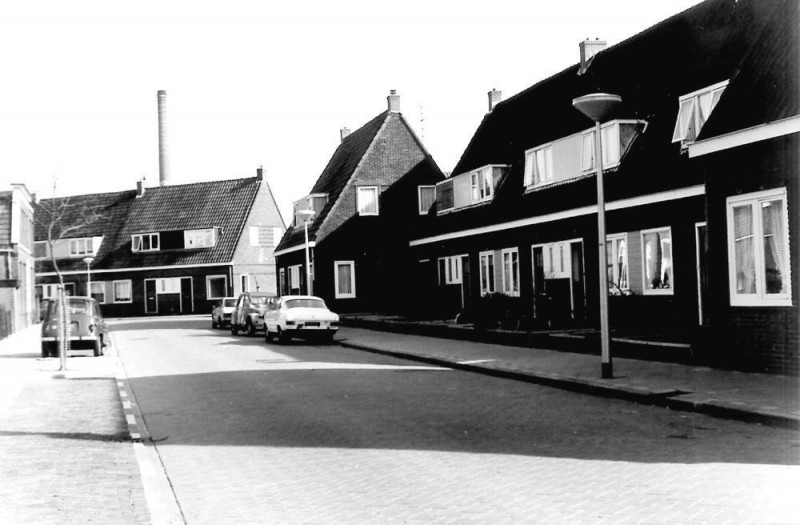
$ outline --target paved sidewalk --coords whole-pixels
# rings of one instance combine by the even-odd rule
[[[138,465],[121,405],[116,381],[117,358],[112,349],[107,347],[108,356],[91,357],[91,351],[70,353],[66,371],[59,371],[60,361],[56,358],[43,359],[40,355],[39,324],[0,340],[0,506],[2,523],[34,523],[41,524],[88,523],[123,524],[151,523]]]
[[[681,410],[697,412],[792,429],[800,429],[800,378],[796,377],[722,370],[699,366],[621,358],[613,359],[614,379],[601,379],[600,356],[568,352],[482,343],[379,331],[359,328],[343,327],[337,335],[338,342],[343,346],[413,359],[444,366],[548,385],[590,394],[619,398]]]

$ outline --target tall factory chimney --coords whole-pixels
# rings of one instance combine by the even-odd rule
[[[169,164],[167,140],[167,127],[166,94],[166,90],[160,90],[157,92],[158,108],[158,127],[159,149],[159,183],[161,187],[169,184]]]

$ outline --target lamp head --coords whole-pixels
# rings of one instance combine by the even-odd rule
[[[615,110],[622,101],[621,96],[605,93],[595,93],[586,95],[573,99],[572,104],[576,109],[595,122],[601,122],[609,117]]]

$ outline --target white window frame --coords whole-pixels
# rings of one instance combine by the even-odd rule
[[[470,194],[472,203],[477,203],[491,200],[494,194],[493,171],[491,167],[486,167],[473,171],[470,175],[471,192]]]
[[[84,238],[75,238],[69,239],[69,249],[71,257],[77,257],[89,255],[94,255],[93,246],[93,237],[86,237]]]
[[[538,146],[525,151],[525,160],[524,183],[525,187],[538,186],[552,183],[554,180],[554,176],[552,143]],[[536,160],[539,153],[544,154],[545,173],[543,175],[539,173]]]
[[[360,216],[375,216],[379,215],[379,195],[378,186],[358,186],[357,189],[357,211]],[[374,192],[375,212],[363,211],[362,200],[362,194],[367,192]]]
[[[672,142],[680,142],[684,143],[693,142],[701,130],[705,122],[712,112],[716,104],[713,99],[718,92],[721,97],[730,80],[726,80],[679,97],[678,101],[679,107],[672,138]],[[710,105],[706,119],[701,121],[700,108],[700,98],[705,95],[711,96]],[[690,127],[694,132],[692,137],[688,137]],[[685,115],[684,119],[680,118]]]
[[[674,239],[671,226],[647,229],[640,231],[641,254],[642,270],[641,275],[643,291],[643,295],[674,295],[675,286],[675,264]],[[671,275],[672,281],[669,288],[659,289],[650,289],[647,280],[647,268],[646,251],[645,234],[669,232],[670,244],[670,262],[672,270]]]
[[[480,282],[481,296],[496,292],[495,267],[495,255],[493,251],[479,252],[479,278]],[[486,274],[486,282],[487,286],[484,286],[484,271]]]
[[[502,291],[505,295],[516,297],[520,296],[520,269],[519,248],[508,248],[501,251],[502,283],[503,286]],[[509,282],[509,274],[513,268],[514,255],[516,255],[516,268],[511,276],[511,280]],[[509,262],[512,269],[507,269],[506,258],[509,254]],[[514,289],[514,284],[516,284],[516,292]]]
[[[125,280],[116,280],[112,281],[112,299],[114,304],[129,304],[133,302],[132,280],[129,279]],[[127,300],[121,300],[117,298],[117,290],[116,285],[119,283],[126,283],[128,287],[129,292],[129,296]]]
[[[786,188],[782,188],[767,190],[726,198],[729,285],[730,301],[730,306],[792,306],[792,294],[788,202]],[[787,269],[785,289],[789,291],[781,294],[766,294],[764,250],[763,220],[760,211],[760,204],[766,201],[781,201],[783,208],[783,221],[784,264]],[[754,207],[753,215],[754,259],[756,279],[756,293],[752,294],[737,293],[736,286],[736,278],[735,237],[733,208],[741,205],[749,205]]]
[[[98,304],[106,304],[106,281],[96,281],[92,280],[90,284],[89,296],[94,298],[94,295],[98,295],[102,294],[102,300],[98,300]],[[102,289],[102,291],[95,294],[91,289],[99,284]]]
[[[423,189],[433,190],[433,198],[431,202],[431,208],[436,200],[436,185],[419,185],[418,188],[418,211],[419,215],[427,215],[430,210],[430,206],[428,209],[423,209],[422,194]]]
[[[206,299],[209,300],[218,299],[222,299],[227,296],[228,285],[227,278],[228,276],[225,274],[216,274],[214,275],[206,275],[205,279],[206,289]],[[212,279],[220,279],[224,279],[222,295],[218,296],[212,296],[211,293],[210,283]]]
[[[356,298],[356,286],[355,265],[354,261],[334,261],[334,275],[335,297],[337,299],[341,299]],[[339,289],[339,267],[346,266],[350,268],[351,282],[351,290],[349,293],[343,292]]]
[[[602,163],[604,170],[618,166],[622,157],[620,130],[620,123],[637,122],[635,121],[622,121],[616,120],[607,123],[601,126]],[[581,168],[582,172],[588,172],[596,170],[596,159],[594,158],[595,140],[595,128],[586,131],[581,134]],[[589,145],[591,155],[587,158],[586,149]],[[591,160],[587,163],[587,159]]]
[[[439,258],[439,261],[443,261],[444,269],[444,275],[439,276],[439,283],[448,285],[455,284],[462,284],[463,280],[462,273],[462,258],[465,255],[458,255],[454,256],[451,256]],[[440,263],[439,268],[441,272],[442,265]]]
[[[619,271],[616,265],[619,249],[619,242],[624,240],[625,244],[624,265],[627,273],[626,277],[627,287],[618,286],[621,291],[630,291],[631,275],[629,261],[630,255],[629,251],[630,245],[627,233],[620,233],[618,234],[612,234],[607,236],[607,250],[610,250],[612,257],[612,277],[608,282],[610,292],[612,283],[620,283],[620,278]],[[608,254],[605,260],[608,266]],[[673,273],[674,275],[674,266]]]
[[[203,248],[210,248],[215,246],[217,241],[216,228],[204,228],[200,229],[194,229],[184,230],[184,248],[188,249]]]
[[[160,237],[159,233],[147,233],[143,234],[136,234],[132,235],[132,241],[131,248],[133,252],[141,252],[160,251]],[[150,247],[146,249],[142,248],[143,240],[146,236],[149,240]],[[154,238],[156,247],[154,247]]]

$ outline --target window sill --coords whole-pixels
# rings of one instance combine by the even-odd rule
[[[730,304],[731,307],[792,307],[793,305],[791,298],[769,299],[757,297],[751,298],[735,298],[731,299]]]
[[[646,296],[674,296],[674,289],[644,289],[642,293]]]

